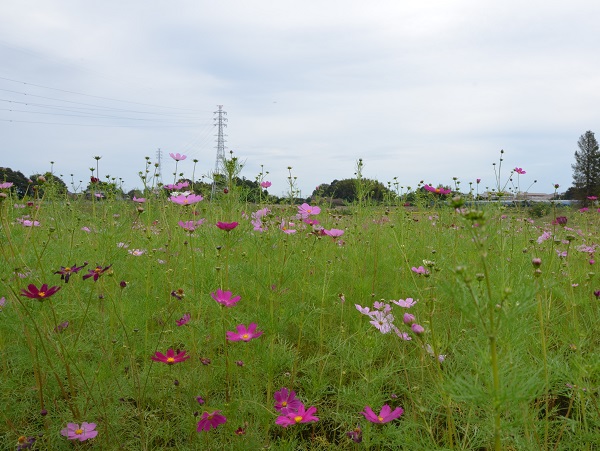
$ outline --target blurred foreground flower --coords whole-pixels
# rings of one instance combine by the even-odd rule
[[[77,424],[73,423],[68,423],[66,428],[60,431],[61,435],[65,436],[70,440],[75,440],[84,441],[96,437],[99,431],[95,431],[96,425],[95,423],[82,422],[81,427]]]

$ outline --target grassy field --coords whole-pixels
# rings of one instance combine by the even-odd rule
[[[10,196],[1,201],[0,315],[0,449],[82,449],[331,450],[335,449],[478,450],[600,450],[600,340],[599,335],[600,289],[593,257],[599,243],[599,211],[560,210],[533,221],[527,208],[508,208],[493,204],[473,210],[431,194],[435,204],[421,202],[418,207],[357,205],[344,208],[252,205],[230,199],[177,204],[163,195],[137,203],[131,201],[42,199],[28,203]]]

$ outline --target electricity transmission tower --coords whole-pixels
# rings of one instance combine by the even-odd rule
[[[214,112],[215,116],[214,120],[215,124],[218,128],[217,137],[217,150],[215,166],[213,177],[213,181],[211,193],[211,199],[215,197],[217,186],[217,179],[220,179],[222,175],[221,171],[224,166],[225,154],[225,136],[223,132],[224,127],[227,127],[227,118],[223,117],[228,114],[222,109],[223,105],[218,105],[218,110]]]

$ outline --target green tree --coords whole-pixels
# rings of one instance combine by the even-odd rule
[[[599,145],[592,131],[588,131],[579,137],[578,143],[579,151],[575,151],[575,164],[572,164],[573,174],[573,183],[577,199],[584,200],[589,196],[598,196],[600,189],[600,154]]]
[[[15,171],[10,168],[0,167],[0,182],[12,182],[14,190],[19,197],[23,197],[29,191],[30,187],[30,182],[27,178],[23,173],[19,171]]]

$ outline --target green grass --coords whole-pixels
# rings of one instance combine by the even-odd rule
[[[298,233],[286,235],[279,228],[280,220],[296,216],[296,207],[272,206],[268,232],[253,232],[248,215],[262,207],[226,201],[184,207],[161,199],[148,199],[141,214],[131,201],[35,201],[36,207],[14,208],[21,201],[9,198],[1,201],[0,293],[7,301],[0,314],[1,387],[0,448],[14,450],[19,436],[36,436],[36,449],[67,450],[73,446],[60,432],[70,422],[96,422],[98,435],[77,448],[120,449],[230,449],[325,450],[334,449],[591,450],[600,448],[600,340],[597,333],[600,303],[593,292],[600,289],[589,254],[578,250],[578,246],[599,244],[600,213],[569,211],[567,228],[552,224],[552,216],[528,220],[528,211],[486,206],[483,218],[458,212],[441,202],[435,207],[349,207],[341,211],[324,207],[317,218],[326,229],[344,229],[343,241],[316,234],[296,220]],[[273,394],[283,387],[293,390],[306,406],[315,406],[320,421],[283,428],[276,423]],[[372,308],[375,301],[391,305],[396,327],[413,338],[407,342],[394,333],[381,334],[354,305]],[[382,425],[368,423],[360,413],[369,404],[377,413],[384,404],[405,409],[401,418]],[[254,321],[265,334],[249,342],[226,342],[224,332]],[[29,283],[61,286],[57,293],[41,302],[19,295]],[[220,410],[228,422],[209,432],[195,431],[202,412]],[[156,351],[164,353],[170,348],[184,350],[192,357],[182,363],[168,365],[150,360]],[[220,288],[242,296],[233,308],[222,308],[209,294]],[[55,272],[63,266],[89,264],[65,284]],[[426,330],[418,337],[402,320],[409,310]],[[207,220],[190,235],[176,222],[201,218]],[[111,267],[95,281],[81,277],[95,266]],[[229,233],[215,227],[217,221],[237,221],[241,224]],[[390,302],[409,297],[419,301],[408,310]],[[39,227],[25,227],[17,220],[27,214],[41,223]],[[359,426],[363,442],[357,445],[345,434]],[[190,312],[191,322],[179,328],[175,321]],[[410,269],[424,265],[430,274],[421,276]],[[541,258],[540,274],[534,274],[533,257]],[[537,243],[544,229],[552,233],[551,239]],[[65,320],[70,326],[58,334],[53,329]],[[180,288],[185,295],[180,301],[170,294]],[[137,257],[128,253],[136,248],[145,251]],[[561,259],[556,250],[569,252]]]

